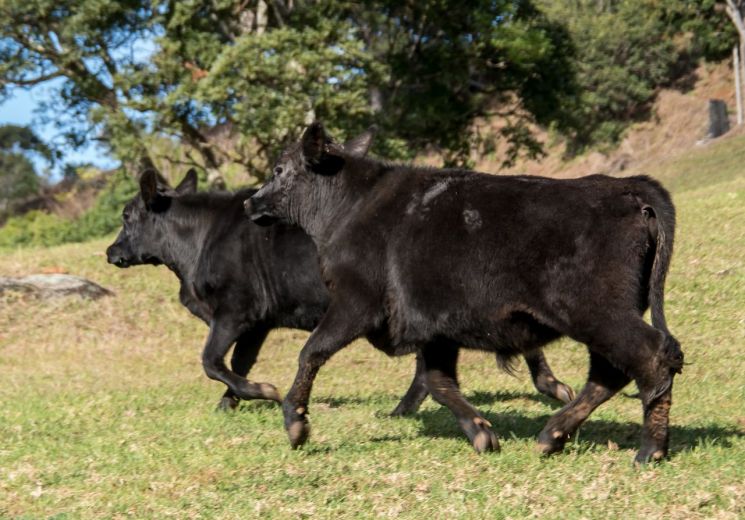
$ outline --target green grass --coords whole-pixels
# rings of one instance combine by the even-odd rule
[[[328,517],[473,518],[743,518],[745,513],[745,174],[736,157],[745,147],[745,138],[732,138],[661,166],[657,174],[673,189],[679,215],[676,251],[667,287],[667,318],[691,363],[675,381],[670,461],[640,470],[631,466],[640,430],[641,409],[636,399],[618,395],[594,413],[562,455],[541,460],[534,450],[535,437],[557,404],[537,396],[523,367],[515,378],[498,371],[491,356],[473,351],[463,354],[461,380],[466,396],[484,412],[501,439],[502,453],[476,456],[448,411],[428,400],[415,418],[397,419],[386,417],[406,388],[413,373],[413,358],[389,359],[362,342],[342,351],[320,372],[311,402],[312,440],[303,450],[292,452],[287,445],[279,406],[261,402],[245,403],[232,415],[212,411],[223,388],[201,374],[200,352],[207,329],[178,304],[176,280],[167,269],[146,267],[118,270],[105,264],[105,241],[1,253],[0,274],[14,275],[58,267],[91,278],[114,290],[117,295],[95,302],[69,299],[41,302],[6,293],[0,302],[0,517],[41,518],[251,518]],[[251,376],[287,389],[294,373],[297,353],[308,334],[286,330],[272,333]],[[546,352],[558,376],[576,388],[582,386],[587,364],[584,346],[564,341]]]

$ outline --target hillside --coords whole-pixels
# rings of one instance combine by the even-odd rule
[[[713,64],[702,64],[689,76],[680,80],[674,88],[661,89],[651,110],[649,120],[631,125],[618,146],[606,151],[592,151],[567,161],[564,157],[565,147],[560,144],[546,147],[547,156],[538,161],[519,161],[514,167],[504,170],[500,167],[502,158],[498,156],[475,158],[479,170],[491,172],[524,173],[564,178],[575,177],[596,173],[604,173],[621,175],[654,171],[664,167],[678,156],[696,147],[703,149],[715,145],[717,140],[725,140],[745,132],[742,127],[735,127],[735,104],[733,79],[731,65],[727,62]],[[708,124],[708,99],[721,99],[725,101],[730,113],[731,131],[718,139],[710,141],[705,140]],[[551,137],[546,132],[534,129],[539,138],[544,142],[551,143]],[[492,128],[498,126],[499,121],[490,121],[484,124]]]

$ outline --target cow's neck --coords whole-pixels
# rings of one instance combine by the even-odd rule
[[[342,225],[346,217],[356,212],[356,207],[374,187],[374,181],[370,178],[354,178],[347,172],[343,171],[336,175],[327,177],[320,177],[310,186],[310,190],[297,205],[290,204],[291,218],[312,237],[317,247],[322,247],[328,243],[337,229]],[[310,200],[314,204],[307,204]]]
[[[214,219],[214,215],[206,209],[196,212],[192,209],[187,213],[180,210],[178,204],[174,204],[169,211],[173,212],[172,217],[164,225],[164,243],[161,257],[164,264],[175,273],[182,282],[189,280],[197,266],[199,257],[204,246],[209,229]]]

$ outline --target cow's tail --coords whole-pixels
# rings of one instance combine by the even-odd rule
[[[651,317],[652,325],[664,334],[664,341],[662,346],[661,359],[674,373],[681,373],[684,362],[684,356],[679,342],[669,331],[664,312],[664,284],[672,256],[675,226],[675,210],[669,195],[655,180],[647,179],[654,187],[650,197],[645,197],[642,206],[642,211],[647,221],[650,234],[654,242],[655,251],[648,282],[648,298],[651,311]]]

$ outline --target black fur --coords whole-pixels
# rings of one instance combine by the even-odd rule
[[[633,379],[638,383],[646,412],[640,462],[663,457],[667,450],[667,423],[673,374],[681,369],[682,353],[666,327],[662,307],[662,288],[672,252],[675,216],[670,196],[656,181],[644,176],[619,179],[597,175],[568,181],[526,176],[496,176],[460,170],[439,170],[392,164],[349,155],[336,148],[317,123],[306,132],[301,142],[286,149],[276,166],[282,170],[251,199],[260,214],[302,226],[313,238],[319,252],[323,273],[332,294],[329,309],[300,354],[300,367],[293,386],[284,401],[285,421],[293,446],[307,439],[307,403],[315,373],[331,355],[361,335],[391,355],[404,354],[416,347],[424,353],[429,388],[437,400],[451,408],[477,452],[497,448],[497,441],[477,411],[460,395],[455,377],[455,345],[494,351],[503,360],[535,350],[564,335],[586,344],[592,356],[588,384],[578,397],[551,419],[539,438],[544,453],[557,452],[590,412]],[[316,173],[317,164],[336,164],[335,172]],[[654,328],[641,318],[650,302]],[[318,142],[323,138],[327,144],[320,156]]]
[[[174,190],[153,170],[141,176],[141,193],[125,207],[123,214],[124,226],[116,240],[107,250],[108,261],[120,267],[142,264],[166,264],[181,281],[180,300],[193,314],[211,326],[203,356],[204,369],[208,376],[226,384],[228,388],[220,403],[221,408],[234,408],[240,399],[280,399],[277,391],[271,384],[250,382],[245,377],[255,361],[267,333],[274,328],[287,327],[310,331],[318,324],[328,305],[328,293],[321,279],[315,244],[300,228],[284,225],[260,228],[245,217],[243,203],[256,190],[243,190],[236,193],[196,193],[196,174],[192,170]],[[528,358],[535,385],[545,394],[565,399],[570,390],[555,379],[543,356]],[[415,412],[427,394],[423,371],[418,369],[411,388],[393,413],[403,414]],[[234,342],[231,371],[225,366],[224,356]],[[356,152],[366,151],[366,147],[357,143],[357,147],[347,146]]]

